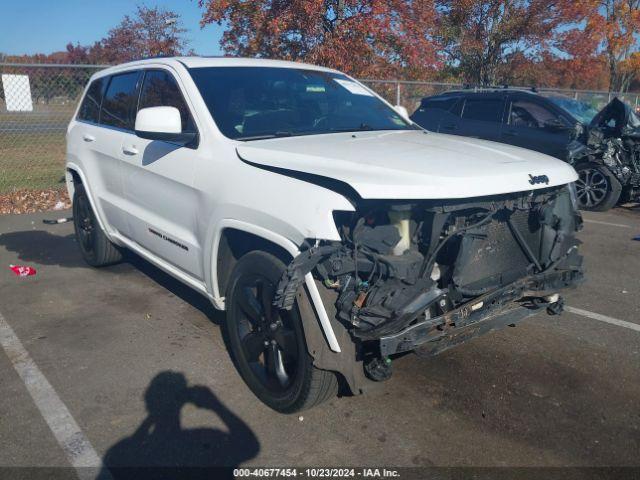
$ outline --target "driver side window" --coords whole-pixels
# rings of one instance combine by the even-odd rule
[[[195,125],[189,109],[175,80],[171,74],[164,70],[146,70],[138,106],[138,110],[149,107],[166,106],[176,107],[180,113],[182,126],[182,131],[192,133],[196,132]]]
[[[562,118],[542,105],[531,101],[523,100],[514,100],[511,104],[509,119],[509,124],[514,127],[534,128],[543,129],[550,123],[565,123]]]

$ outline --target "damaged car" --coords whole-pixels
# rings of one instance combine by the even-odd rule
[[[539,313],[559,314],[563,307],[562,292],[582,282],[583,270],[576,233],[582,226],[575,189],[576,171],[565,162],[521,148],[427,132],[362,84],[336,70],[299,63],[252,59],[181,57],[143,60],[105,69],[92,77],[67,133],[67,185],[72,201],[77,242],[85,261],[96,268],[120,262],[124,248],[135,252],[211,300],[216,309],[225,310],[225,339],[239,373],[255,396],[278,412],[289,413],[313,407],[339,392],[359,394],[391,376],[393,359],[409,352],[433,355],[485,333],[513,324]]]
[[[636,198],[640,192],[640,120],[630,106],[615,97],[610,103],[597,113],[586,128],[578,128],[575,140],[569,144],[567,159],[576,168],[580,176],[576,184],[579,202],[585,209],[598,210],[606,210],[621,201],[625,203]]]
[[[583,102],[563,96],[543,96],[535,90],[512,88],[477,88],[450,92],[423,99],[411,118],[422,127],[432,131],[480,138],[513,145],[541,152],[566,161],[575,167],[580,177],[576,184],[579,205],[582,210],[606,211],[621,201],[633,200],[638,194],[640,188],[639,119],[630,106],[615,98],[600,111]]]

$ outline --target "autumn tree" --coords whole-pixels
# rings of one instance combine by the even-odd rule
[[[187,43],[183,35],[186,30],[182,28],[177,13],[159,8],[149,8],[140,5],[133,16],[126,15],[119,25],[110,30],[106,37],[89,45],[84,45],[69,43],[64,51],[42,54],[15,56],[6,56],[5,61],[24,63],[85,64],[93,65],[104,64],[114,64],[159,55],[179,55],[185,53]],[[40,98],[47,103],[52,97],[63,94],[72,97],[78,96],[86,83],[87,79],[95,69],[73,69],[45,70],[30,70],[30,79],[32,95],[37,102]]]
[[[91,48],[99,50],[101,58],[108,63],[119,63],[132,60],[162,55],[180,55],[185,53],[187,42],[184,37],[186,30],[182,26],[178,15],[174,12],[157,7],[151,8],[144,6],[138,6],[136,12],[133,16],[125,15],[120,24],[109,31],[108,36],[97,45]]]
[[[125,15],[119,24],[110,30],[106,37],[89,45],[83,45],[71,42],[67,44],[65,51],[48,54],[40,54],[9,57],[15,61],[37,63],[105,64],[115,64],[150,57],[164,55],[168,56],[192,53],[186,49],[188,42],[183,34],[187,31],[182,27],[180,16],[175,12],[157,7],[151,8],[144,6],[138,6],[134,15]]]
[[[504,62],[499,65],[497,77],[501,83],[512,85],[591,90],[606,90],[609,84],[607,62],[603,55],[591,55],[571,57],[553,52],[546,51],[536,56],[527,56],[522,51],[507,55]]]
[[[457,66],[465,82],[480,84],[494,84],[499,80],[497,76],[500,64],[505,62],[508,55],[518,52],[536,53],[550,48],[559,26],[572,20],[573,9],[567,8],[564,1],[532,0],[436,0],[439,21],[436,39],[441,44],[447,62]]]
[[[435,8],[430,0],[412,2],[399,0],[259,0],[253,1],[231,0],[198,0],[204,10],[201,26],[213,23],[226,26],[221,43],[224,52],[229,55],[283,59],[313,63],[337,68],[355,75],[380,77],[397,75],[402,72],[409,76],[424,76],[438,64],[437,49],[429,37],[429,31],[435,20]]]
[[[592,0],[587,2],[590,6],[584,30],[584,36],[596,39],[598,43],[598,48],[603,52],[607,59],[609,70],[609,90],[614,91],[626,91],[635,75],[640,72],[640,57],[638,53],[638,38],[640,34],[640,0]]]

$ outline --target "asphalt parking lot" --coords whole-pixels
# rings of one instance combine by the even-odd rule
[[[553,317],[541,314],[515,327],[485,336],[430,359],[408,354],[394,362],[394,377],[367,396],[337,398],[300,416],[278,415],[260,403],[243,383],[230,361],[219,327],[225,316],[215,311],[208,301],[139,258],[98,271],[83,264],[69,224],[45,226],[41,219],[65,216],[69,212],[0,217],[0,331],[4,352],[0,352],[0,466],[68,466],[71,453],[91,465],[96,456],[107,464],[178,465],[485,466],[640,466],[640,240],[640,208],[619,208],[607,213],[586,213],[585,230],[581,233],[588,277],[586,284],[566,295],[567,305],[582,312]],[[19,278],[7,267],[11,264],[32,265],[38,270],[36,276]]]

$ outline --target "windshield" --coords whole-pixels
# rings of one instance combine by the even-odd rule
[[[308,135],[350,131],[377,130],[404,130],[417,128],[361,85],[340,74],[304,69],[252,67],[208,67],[189,70],[217,126],[226,137],[244,141],[287,136]]]
[[[573,99],[565,97],[549,97],[550,100],[558,106],[562,108],[584,125],[589,125],[594,116],[598,113],[598,110],[589,104]]]

